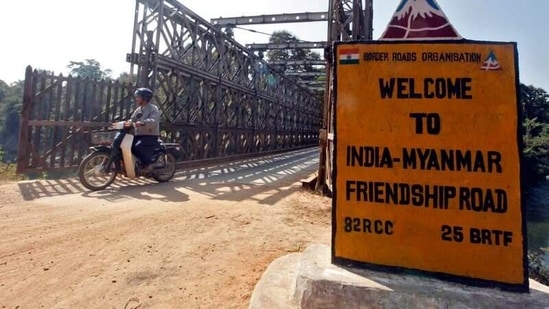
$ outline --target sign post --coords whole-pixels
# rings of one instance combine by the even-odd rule
[[[520,174],[521,144],[517,49],[514,43],[455,41],[335,43],[335,150],[332,260],[336,264],[350,263],[360,266],[394,269],[409,269],[465,283],[486,286],[495,286],[518,291],[528,291],[525,224],[523,214]]]

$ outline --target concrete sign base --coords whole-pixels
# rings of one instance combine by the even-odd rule
[[[336,266],[330,263],[330,247],[322,245],[313,245],[301,254],[295,253],[277,259],[270,265],[258,283],[251,298],[250,309],[271,308],[428,308],[549,308],[549,287],[530,279],[530,294],[510,293],[495,289],[472,287],[414,275],[395,274]]]

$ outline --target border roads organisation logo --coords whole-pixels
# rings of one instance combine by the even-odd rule
[[[482,70],[490,71],[497,70],[502,70],[502,68],[493,51],[490,51],[490,52],[487,58],[481,67]]]

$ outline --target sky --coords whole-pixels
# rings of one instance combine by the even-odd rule
[[[112,76],[117,77],[121,73],[130,71],[130,66],[125,60],[127,53],[131,52],[135,0],[96,0],[92,1],[76,0],[11,0],[2,2],[3,13],[0,19],[0,36],[2,40],[0,56],[0,80],[10,83],[24,79],[25,66],[66,74],[69,61],[98,60],[103,69],[112,69]],[[464,38],[473,40],[518,42],[521,83],[539,87],[549,91],[549,61],[544,61],[549,52],[546,16],[549,11],[549,0],[437,0],[452,23]],[[327,11],[329,0],[180,0],[181,3],[207,20],[211,18],[283,13]],[[325,41],[327,36],[326,24],[321,22],[313,23],[263,25],[245,27],[267,33],[285,29],[293,33],[300,39],[310,41]],[[379,38],[385,29],[400,0],[374,0],[374,39]],[[236,29],[235,38],[242,44],[268,42],[269,36]]]

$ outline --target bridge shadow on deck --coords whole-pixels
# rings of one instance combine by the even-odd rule
[[[91,192],[82,186],[76,177],[56,180],[44,180],[22,181],[17,184],[24,200],[29,201],[42,198],[78,194],[84,197],[104,199],[112,202],[127,199],[152,200],[162,202],[180,202],[189,201],[189,196],[181,190],[187,190],[208,196],[212,199],[230,201],[254,200],[261,204],[272,205],[296,191],[295,183],[315,172],[318,165],[318,148],[310,149],[229,163],[178,171],[174,179],[166,183],[157,183],[153,180],[140,178],[131,180],[119,176],[107,190]]]
[[[94,192],[88,190],[80,184],[77,178],[71,178],[56,180],[39,180],[20,182],[18,184],[21,194],[24,200],[29,201],[43,198],[70,195],[79,194],[87,198],[92,198],[103,199],[111,202],[115,202],[130,199],[147,200],[163,202],[172,202],[185,201],[189,199],[188,195],[176,190],[169,190],[166,184],[160,184],[148,179],[137,179],[131,180],[120,177],[118,177],[113,184],[108,189]]]
[[[254,200],[261,204],[272,205],[291,194],[297,190],[296,183],[314,173],[318,167],[318,150],[315,148],[304,151],[299,151],[281,155],[276,155],[246,162],[240,162],[181,172],[175,184],[177,187],[181,184],[184,188],[210,197],[217,200],[233,201]]]

